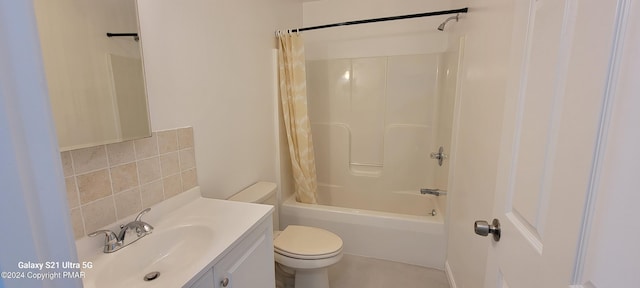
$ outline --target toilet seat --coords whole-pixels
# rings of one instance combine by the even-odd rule
[[[328,267],[339,262],[343,256],[342,251],[343,243],[340,237],[328,231],[318,228],[304,226],[290,225],[283,231],[273,231],[274,257],[275,262],[288,269],[292,269],[295,275],[295,287],[314,288],[329,288]],[[230,200],[267,204],[270,203],[269,199],[273,199],[274,204],[277,187],[276,183],[259,182],[235,194]],[[278,227],[278,211],[277,206],[273,216],[274,223],[273,228]]]
[[[341,238],[332,232],[322,229],[313,227],[293,225],[289,225],[285,230],[280,233],[274,240],[274,249],[275,253],[291,258],[305,260],[315,260],[331,258],[341,254],[343,243]]]

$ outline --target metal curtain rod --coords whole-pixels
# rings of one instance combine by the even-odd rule
[[[107,32],[106,35],[108,37],[133,37],[135,41],[137,41],[139,40],[139,36],[138,33],[113,33]]]
[[[468,8],[464,7],[466,8],[451,10],[446,10],[430,12],[414,14],[386,17],[369,19],[352,21],[337,23],[316,26],[293,29],[293,31],[306,31],[340,26],[344,26],[362,24],[368,23],[388,21],[415,18],[432,16],[463,13],[468,13]]]

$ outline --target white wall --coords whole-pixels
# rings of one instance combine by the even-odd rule
[[[251,0],[195,0],[189,1],[167,0],[139,0],[139,15],[152,127],[153,131],[190,125],[194,127],[195,147],[198,156],[197,165],[199,182],[203,192],[208,197],[225,198],[259,180],[276,181],[276,127],[274,123],[276,107],[273,92],[273,79],[272,50],[275,46],[274,30],[297,27],[302,24],[302,4],[296,0],[275,0],[271,1]]]
[[[373,23],[308,31],[304,32],[306,56],[307,60],[320,59],[350,58],[401,55],[443,52],[446,48],[448,34],[437,31],[437,27],[448,15]],[[304,2],[303,17],[304,27],[328,24],[340,22],[427,12],[451,9],[451,1],[425,0],[400,0],[396,1],[380,0],[326,0],[322,1]]]
[[[454,34],[466,36],[460,78],[459,97],[454,118],[454,134],[449,191],[449,227],[447,256],[448,266],[458,288],[479,287],[484,281],[488,238],[476,236],[472,227],[473,221],[484,219],[491,220],[496,179],[497,157],[500,144],[504,99],[511,38],[512,1],[506,0],[483,1],[481,7],[473,1],[459,0],[453,2],[459,7],[469,6],[469,13],[462,16],[460,22],[454,28]]]

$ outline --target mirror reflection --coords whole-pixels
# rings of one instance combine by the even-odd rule
[[[135,37],[107,37],[105,33],[137,33],[138,25],[135,0],[111,0],[107,1],[93,0],[35,0],[34,3],[43,56],[44,63],[52,110],[61,151],[70,150],[151,136],[146,93],[144,82],[140,43]]]

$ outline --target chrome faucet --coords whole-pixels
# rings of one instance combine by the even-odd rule
[[[147,208],[139,213],[135,219],[135,220],[129,223],[120,226],[121,229],[119,233],[117,238],[119,242],[124,242],[125,237],[128,230],[135,230],[138,237],[138,239],[152,232],[154,228],[149,224],[141,220],[143,215],[150,211],[150,208]]]
[[[447,193],[446,191],[438,189],[436,189],[422,188],[421,190],[420,188],[420,193],[424,195],[425,194],[436,195],[434,196],[446,195]]]
[[[109,253],[114,252],[118,250],[123,247],[119,241],[118,242],[116,234],[113,231],[107,230],[99,230],[87,235],[90,237],[94,237],[98,235],[103,234],[105,235],[105,238],[104,253]]]
[[[104,253],[111,253],[117,251],[138,240],[143,237],[152,232],[154,228],[149,224],[141,220],[143,215],[150,211],[149,207],[138,214],[134,221],[120,226],[121,229],[117,236],[113,231],[107,230],[99,230],[92,233],[87,236],[94,237],[101,234],[105,235],[105,240]],[[125,236],[129,230],[135,230],[137,237],[136,239],[125,244]]]

